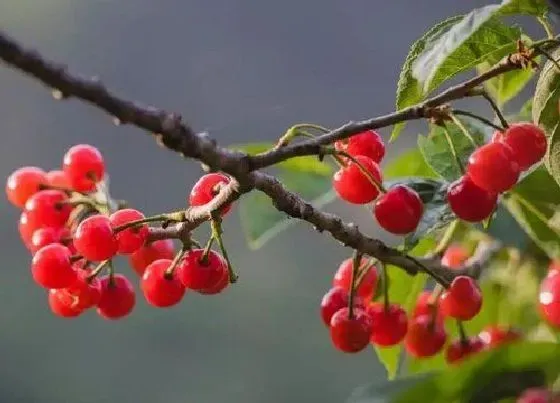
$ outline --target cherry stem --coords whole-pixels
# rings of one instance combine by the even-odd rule
[[[111,260],[106,260],[104,261],[103,261],[96,266],[86,278],[86,280],[88,283],[92,281],[95,277],[99,275],[99,274],[102,270],[110,261]]]
[[[164,273],[164,277],[169,280],[172,279],[175,269],[177,268],[180,261],[188,250],[189,250],[189,248],[184,246],[181,250],[177,253],[167,269],[166,269]]]
[[[502,112],[497,104],[493,98],[489,95],[487,91],[483,90],[480,95],[488,102],[498,118],[499,119],[502,126],[507,129],[509,125]]]
[[[359,270],[362,257],[362,253],[356,250],[354,253],[352,263],[352,267],[351,280],[348,301],[348,310],[349,314],[348,315],[349,319],[354,319],[354,312],[353,310],[354,306],[354,302],[356,290],[356,282],[358,275]]]
[[[80,255],[74,255],[70,257],[70,262],[73,263],[77,262],[82,259],[84,258]]]
[[[212,234],[212,238],[215,238],[219,246],[223,256],[227,264],[228,274],[229,278],[229,282],[233,284],[238,281],[238,275],[234,271],[226,249],[223,242],[222,235],[223,232],[221,224],[221,218],[213,216],[211,222]]]
[[[63,201],[62,201],[55,203],[55,208],[60,209],[64,206],[79,207],[77,206],[85,205],[89,206],[97,210],[97,207],[94,201],[88,198],[82,198],[71,199]]]
[[[184,211],[175,212],[157,215],[152,216],[137,220],[131,221],[116,227],[112,231],[116,233],[142,224],[154,222],[181,222],[184,218]]]
[[[472,112],[458,109],[453,109],[453,114],[458,115],[467,116],[480,121],[481,122],[493,128],[502,132],[504,131],[504,127],[497,125],[489,120]]]
[[[355,157],[344,151],[332,150],[331,152],[335,155],[343,156],[351,161],[357,165],[360,170],[368,179],[378,190],[379,192],[383,193],[387,192],[380,181],[379,181],[368,171],[365,168]]]
[[[460,341],[463,346],[469,345],[468,344],[468,340],[464,326],[462,321],[460,320],[458,320],[456,321],[459,334]]]
[[[360,267],[357,278],[355,287],[358,288],[360,287],[361,283],[368,272],[375,264],[378,260],[374,258],[370,258],[370,259]]]
[[[456,219],[449,224],[444,234],[436,247],[433,252],[434,255],[441,258],[443,254],[453,241],[457,233],[461,226],[460,220]]]
[[[108,263],[108,271],[109,279],[108,286],[113,287],[114,285],[114,277],[115,273],[113,264],[112,260],[110,260],[106,263]]]
[[[547,35],[550,40],[555,40],[555,35],[554,30],[550,23],[549,22],[546,17],[542,16],[538,16],[537,18],[538,22],[542,25]]]
[[[202,255],[199,260],[199,263],[203,265],[207,265],[208,263],[208,256],[212,246],[215,239],[213,235],[208,239],[208,240],[204,248],[203,254]]]
[[[446,126],[445,128],[444,126],[443,130],[446,141],[447,142],[453,156],[462,174],[466,173],[465,172],[465,168],[457,152],[454,144],[452,140],[449,132]]]
[[[383,280],[382,278],[383,284],[383,290],[384,312],[388,312],[390,304],[389,297],[389,283],[388,274],[386,266],[383,262],[380,262],[380,263],[382,271]]]

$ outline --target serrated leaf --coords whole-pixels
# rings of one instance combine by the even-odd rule
[[[499,14],[502,15],[508,15],[523,14],[537,16],[541,16],[545,15],[548,10],[548,5],[546,0],[512,0],[510,1],[503,1],[500,7]]]
[[[437,175],[432,168],[427,165],[421,153],[417,148],[413,148],[402,153],[388,164],[384,169],[384,177],[386,180],[405,177],[414,177],[437,178]]]
[[[517,69],[502,74],[485,82],[484,86],[492,97],[494,98],[499,106],[502,106],[512,99],[521,92],[533,77],[535,72],[532,69],[529,68],[525,69]],[[478,65],[477,70],[482,73],[490,69],[495,63],[484,62],[484,63]]]
[[[545,157],[545,164],[551,176],[554,178],[558,185],[560,185],[560,124],[558,124],[553,134],[549,138],[547,153]]]
[[[560,120],[559,110],[560,104],[560,72],[555,64],[548,60],[545,64],[539,76],[536,86],[533,102],[532,112],[533,122],[537,124],[544,129],[549,138],[553,133]],[[551,55],[554,60],[560,61],[560,49],[556,49]]]

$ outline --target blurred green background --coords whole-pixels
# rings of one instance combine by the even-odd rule
[[[411,43],[438,20],[488,3],[484,1],[352,0],[348,1],[154,0],[0,0],[0,28],[24,43],[86,75],[97,75],[110,87],[131,98],[182,113],[196,130],[207,130],[222,144],[275,140],[291,124],[304,121],[334,127],[346,121],[391,112],[399,71]],[[306,224],[295,226],[255,253],[247,249],[236,214],[226,222],[226,241],[241,280],[224,294],[212,298],[189,294],[179,306],[165,311],[148,308],[141,297],[132,316],[117,322],[106,322],[90,312],[71,322],[53,317],[47,306],[45,292],[34,285],[29,272],[30,257],[18,240],[17,211],[3,200],[0,204],[2,267],[0,271],[0,402],[132,402],[136,403],[223,402],[236,403],[343,402],[356,386],[386,377],[372,350],[352,357],[335,351],[318,314],[319,301],[330,284],[332,273],[349,251],[325,235],[317,234]],[[106,157],[114,197],[126,199],[148,214],[181,208],[192,185],[201,172],[200,167],[156,146],[154,140],[134,127],[114,127],[109,117],[77,101],[54,102],[47,90],[16,72],[0,67],[0,171],[4,178],[20,165],[37,165],[49,170],[58,166],[67,147],[84,141],[100,148]],[[327,208],[359,223],[363,231],[381,237],[368,211],[333,203]],[[386,161],[414,142],[421,125],[412,123],[398,142],[390,147]],[[133,277],[132,271],[122,263],[118,269]]]

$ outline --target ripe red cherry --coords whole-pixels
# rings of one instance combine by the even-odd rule
[[[36,193],[26,201],[25,210],[29,220],[42,227],[60,227],[64,226],[70,215],[72,208],[70,205],[66,204],[68,197],[64,192],[56,190],[43,190]]]
[[[30,221],[27,212],[23,211],[20,216],[18,227],[19,234],[21,239],[27,248],[31,250],[31,241],[33,233],[38,229],[38,225],[34,222]]]
[[[108,217],[99,214],[88,217],[79,224],[74,235],[74,246],[79,254],[91,261],[100,261],[110,259],[117,253],[118,247],[118,243],[112,228]]]
[[[129,254],[134,252],[144,245],[149,234],[149,230],[147,224],[143,224],[120,231],[116,233],[116,237],[118,244],[118,252],[121,254]],[[109,220],[113,229],[119,226],[138,220],[144,219],[145,217],[142,213],[134,209],[124,209],[114,212],[109,218]]]
[[[463,176],[449,185],[447,192],[447,200],[451,209],[457,217],[465,221],[472,222],[478,222],[483,220],[489,216],[494,210],[496,206],[498,198],[496,194],[490,193],[475,184],[469,176]]]
[[[468,251],[462,245],[456,244],[451,244],[445,251],[441,261],[442,264],[450,268],[460,268],[469,257]]]
[[[67,177],[73,189],[80,192],[90,192],[96,190],[96,184],[104,179],[105,169],[105,164],[102,155],[98,149],[90,145],[84,144],[72,146],[65,154],[63,160],[63,170]]]
[[[341,309],[348,306],[349,300],[348,290],[338,286],[333,286],[323,297],[321,301],[321,318],[326,326],[330,326],[332,316]],[[362,299],[357,295],[355,295],[354,302],[354,306],[355,306],[361,309],[365,309]]]
[[[539,293],[539,309],[542,316],[549,324],[557,328],[560,328],[560,272],[552,271],[545,277],[541,283]]]
[[[447,347],[445,354],[446,361],[451,364],[451,363],[455,363],[482,350],[485,346],[484,342],[477,336],[474,336],[463,341],[461,340],[456,340]]]
[[[136,301],[134,289],[129,280],[124,276],[116,273],[113,277],[112,281],[109,275],[100,278],[101,290],[101,297],[99,301],[97,311],[100,316],[110,320],[122,318],[130,314],[134,307]]]
[[[345,307],[336,312],[332,317],[330,325],[330,333],[333,344],[338,350],[348,353],[355,353],[361,351],[368,345],[371,334],[372,326],[371,320],[368,315],[364,310],[357,308],[353,309],[353,317],[349,318],[349,309]]]
[[[195,290],[205,290],[214,287],[222,278],[223,274],[227,269],[224,259],[217,253],[210,249],[205,262],[201,261],[205,250],[201,249],[193,249],[187,253],[177,267],[177,276],[185,287]]]
[[[160,259],[151,263],[144,272],[141,282],[141,288],[148,303],[153,306],[158,307],[169,307],[177,304],[184,296],[186,289],[176,276],[175,272],[168,274],[166,272],[172,263],[172,260],[166,259]]]
[[[376,199],[380,192],[377,186],[371,182],[369,178],[362,172],[357,164],[350,160],[345,167],[342,167],[334,174],[332,182],[335,190],[341,199],[354,204],[366,204]],[[382,175],[379,166],[372,160],[368,157],[360,155],[354,157],[361,165],[378,183],[382,183]]]
[[[99,279],[95,277],[93,278],[89,278],[91,273],[90,271],[74,265],[77,273],[77,279],[64,291],[74,298],[76,307],[82,310],[88,309],[98,304],[101,298],[101,284]]]
[[[409,355],[418,358],[430,357],[438,353],[443,347],[447,338],[443,324],[432,320],[431,315],[420,315],[411,319],[409,323],[409,328],[404,341],[405,347]]]
[[[465,321],[470,320],[479,313],[482,306],[482,294],[480,289],[476,283],[472,278],[465,276],[457,276],[452,282],[449,288],[443,292],[440,298],[440,305],[443,315],[449,317]]]
[[[492,348],[511,342],[519,340],[522,337],[520,333],[514,329],[496,326],[491,325],[485,328],[479,335],[479,337],[484,343],[488,348]]]
[[[422,291],[418,297],[417,301],[412,314],[412,317],[416,317],[424,315],[433,316],[435,307],[436,318],[439,322],[443,323],[443,317],[439,308],[439,299],[434,302],[436,306],[431,308],[430,303],[432,296],[432,292],[428,291]]]
[[[50,244],[57,243],[61,243],[61,238],[69,235],[69,230],[65,228],[46,227],[35,230],[31,238],[30,247],[31,252],[34,253],[43,247]]]
[[[385,145],[380,135],[375,130],[367,130],[344,140],[335,141],[335,148],[340,151],[344,151],[353,156],[363,155],[369,158],[376,163],[380,163],[385,154]]]
[[[69,180],[65,172],[61,170],[53,170],[48,172],[47,172],[46,176],[48,185],[59,188],[71,189],[71,185]]]
[[[42,248],[33,256],[31,268],[34,281],[43,287],[54,289],[69,287],[76,279],[77,275],[70,260],[71,254],[70,250],[61,244],[51,244]]]
[[[524,391],[517,399],[516,403],[557,403],[557,401],[553,400],[553,396],[551,392],[543,388],[531,388]]]
[[[390,189],[376,201],[374,208],[374,213],[379,225],[387,231],[394,234],[401,235],[407,234],[415,230],[419,223],[423,213],[424,207],[422,201],[417,192],[405,185],[396,185]]]
[[[374,344],[385,347],[395,345],[401,342],[404,338],[407,332],[408,325],[408,321],[406,313],[400,305],[391,303],[386,311],[383,303],[373,303],[368,306],[367,311],[371,319],[372,325],[372,331],[370,341]]]
[[[377,287],[378,275],[376,267],[372,265],[362,279],[357,289],[356,295],[360,296],[363,300],[367,302],[373,299]],[[352,278],[353,262],[351,258],[345,260],[341,263],[334,276],[332,283],[333,287],[340,287],[347,293],[350,291]],[[360,265],[360,268],[364,267],[368,262],[367,258],[363,258]]]
[[[547,141],[544,131],[532,123],[524,122],[511,124],[505,132],[496,131],[493,136],[492,141],[505,143],[512,149],[515,159],[521,170],[525,170],[541,160],[546,153],[547,147]]]
[[[222,292],[229,284],[229,274],[227,270],[224,270],[224,271],[220,280],[213,286],[209,288],[201,290],[197,290],[198,293],[206,295],[214,295]]]
[[[80,315],[84,311],[75,305],[75,301],[73,297],[67,293],[65,289],[50,289],[48,295],[48,300],[49,306],[52,312],[56,315],[63,318],[74,318]]]
[[[469,158],[467,169],[467,174],[476,185],[489,193],[498,194],[506,191],[512,188],[516,183],[519,177],[520,171],[520,167],[515,159],[513,151],[507,144],[499,143],[490,143],[483,146],[474,151]]]
[[[36,193],[41,190],[41,185],[47,184],[47,179],[46,174],[42,169],[35,167],[24,167],[16,170],[8,177],[5,189],[9,201],[16,207],[23,208],[28,199]]]
[[[170,239],[165,239],[163,240],[159,240],[148,243],[138,249],[129,256],[129,263],[138,275],[142,276],[147,266],[154,261],[160,259],[173,259],[175,253],[173,241]]]
[[[230,178],[224,174],[218,173],[210,173],[201,177],[195,184],[190,192],[189,203],[192,206],[198,206],[207,204],[219,193],[219,185],[224,185],[230,183]],[[231,209],[231,204],[223,207],[221,212],[222,216],[228,213]]]

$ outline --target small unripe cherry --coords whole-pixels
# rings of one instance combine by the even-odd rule
[[[134,289],[129,280],[124,276],[120,274],[115,274],[112,278],[108,275],[100,278],[101,290],[101,297],[98,304],[97,311],[99,315],[106,319],[113,320],[123,318],[131,313],[135,305],[136,299]]]
[[[212,201],[219,192],[219,186],[228,184],[230,182],[230,178],[226,175],[221,173],[210,173],[205,175],[204,175],[196,182],[191,191],[189,197],[189,204],[192,206],[199,206],[204,205]],[[231,204],[222,207],[221,214],[223,216],[231,210]]]
[[[41,186],[47,184],[47,179],[46,174],[41,168],[29,166],[31,167],[23,167],[16,170],[8,177],[5,189],[8,200],[16,207],[23,208],[28,199],[36,193],[41,190]]]
[[[445,251],[442,257],[441,262],[444,266],[451,268],[460,268],[469,257],[469,254],[466,248],[459,244],[451,244]]]
[[[138,275],[142,276],[147,266],[154,261],[160,259],[173,259],[175,254],[173,241],[170,239],[164,239],[147,243],[134,252],[129,257],[129,263],[130,265]]]
[[[487,348],[493,348],[505,344],[516,341],[521,339],[522,337],[521,333],[511,328],[505,327],[501,327],[494,325],[490,325],[480,332],[479,337],[484,343]]]
[[[332,316],[341,309],[348,306],[349,300],[349,294],[347,290],[339,286],[334,286],[322,298],[320,307],[322,320],[326,326],[330,326]],[[356,294],[354,297],[354,306],[365,310],[365,307],[362,298]]]
[[[463,176],[450,184],[447,190],[447,200],[451,209],[456,216],[461,219],[468,222],[478,222],[484,220],[493,212],[496,207],[498,198],[496,194],[487,192],[486,190],[476,185],[469,176]]]
[[[380,135],[375,130],[368,130],[363,132],[356,134],[345,140],[340,140],[335,142],[335,149],[339,151],[344,151],[355,157],[359,155],[366,156],[376,163],[380,163],[385,154],[385,145]]]
[[[476,336],[463,340],[458,339],[452,342],[447,348],[445,354],[446,361],[451,364],[462,360],[477,353],[484,349],[485,345],[483,341],[477,336]]]
[[[167,273],[167,271],[172,264],[172,260],[166,259],[159,259],[147,266],[142,277],[141,284],[141,288],[146,299],[149,304],[156,307],[168,307],[178,304],[183,297],[186,291],[185,287],[177,277],[175,272]]]
[[[361,351],[368,345],[371,334],[372,324],[368,314],[362,309],[358,308],[354,308],[352,317],[349,316],[349,309],[345,307],[336,312],[332,317],[330,325],[330,334],[333,345],[340,351],[348,353],[355,353]]]
[[[118,245],[118,253],[123,254],[130,254],[134,252],[144,245],[149,235],[149,230],[147,224],[141,224],[120,231],[115,234]],[[113,213],[109,218],[110,223],[113,229],[131,222],[144,219],[146,217],[140,211],[133,209],[122,209]]]
[[[88,217],[78,225],[74,235],[74,246],[79,254],[88,260],[93,261],[102,261],[112,258],[117,252],[119,246],[108,217],[100,214]]]
[[[548,324],[556,328],[560,328],[560,272],[552,271],[541,281],[539,292],[539,310],[541,315]]]
[[[102,156],[99,150],[91,145],[83,144],[72,146],[65,154],[63,160],[63,170],[67,177],[73,189],[80,192],[91,192],[96,190],[96,184],[104,179],[105,172],[105,164]]]
[[[390,304],[386,310],[383,303],[371,303],[367,308],[367,312],[370,317],[372,324],[372,330],[370,340],[373,344],[384,347],[396,345],[402,341],[407,333],[408,321],[405,310],[399,304]]]
[[[378,273],[375,266],[371,265],[366,273],[361,280],[357,289],[356,294],[360,297],[367,303],[373,299],[377,287],[378,279]],[[334,275],[332,283],[333,287],[341,287],[347,294],[351,288],[353,265],[353,261],[351,257],[342,262]],[[364,267],[368,264],[368,259],[362,258],[360,265],[360,269]]]
[[[48,303],[51,310],[55,315],[64,318],[74,318],[80,315],[84,311],[75,305],[75,300],[72,296],[67,293],[65,289],[50,289],[48,293]]]
[[[508,145],[498,142],[484,145],[473,152],[469,158],[467,169],[467,174],[476,185],[490,193],[496,194],[504,192],[512,188],[516,183],[519,177],[520,171],[519,165],[515,159],[512,149]]]
[[[71,285],[76,279],[77,275],[71,263],[71,253],[68,248],[60,244],[50,244],[37,251],[33,257],[31,266],[33,278],[35,282],[43,287],[53,289],[65,288]]]
[[[547,143],[546,136],[543,130],[532,123],[524,122],[511,124],[504,132],[496,131],[492,139],[493,143],[498,141],[508,145],[512,149],[514,157],[521,170],[525,170],[541,160],[545,156],[547,148]]]
[[[30,221],[35,222],[38,227],[60,227],[64,226],[69,217],[73,207],[67,203],[68,197],[64,192],[56,190],[43,190],[36,193],[28,199],[25,205],[25,211]]]
[[[395,185],[384,194],[375,202],[374,211],[375,216],[380,226],[388,232],[398,235],[404,235],[414,231],[421,220],[424,208],[422,201],[417,192],[405,185]]]
[[[470,320],[480,312],[482,305],[482,293],[478,285],[471,277],[465,276],[457,276],[452,282],[448,289],[441,294],[440,301],[441,312],[445,316],[465,321]]]
[[[411,318],[406,336],[405,335],[404,343],[407,353],[416,358],[423,358],[432,356],[438,353],[443,347],[446,341],[447,337],[445,330],[442,323],[438,321],[434,321],[431,315],[422,315]]]
[[[352,161],[348,161],[347,165],[339,169],[334,175],[332,181],[334,189],[341,199],[354,204],[366,204],[376,199],[380,192],[378,188],[359,167],[359,165]],[[380,184],[382,181],[382,175],[379,166],[372,160],[368,157],[360,155],[354,157],[376,182]]]
[[[227,271],[227,265],[221,255],[211,250],[204,260],[204,249],[193,249],[187,252],[177,267],[177,276],[185,287],[195,290],[204,290],[214,287],[222,278],[224,271]]]

